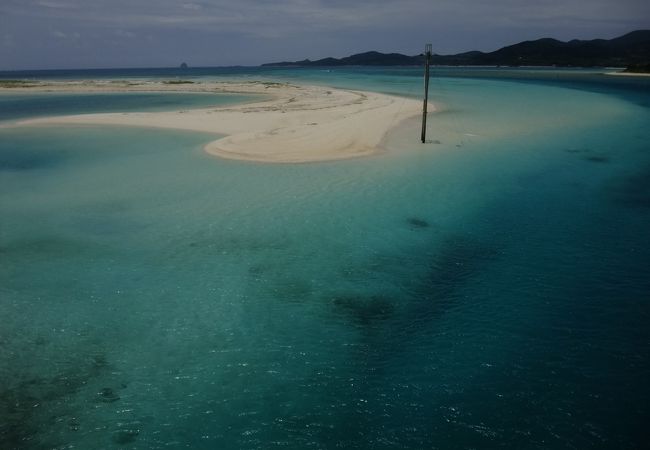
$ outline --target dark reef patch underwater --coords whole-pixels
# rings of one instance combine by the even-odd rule
[[[650,164],[629,175],[619,177],[611,183],[610,190],[610,195],[614,202],[627,207],[650,208]]]

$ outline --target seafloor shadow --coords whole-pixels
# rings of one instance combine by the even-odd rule
[[[617,204],[627,207],[640,208],[650,208],[650,164],[636,172],[626,177],[618,178],[611,182],[608,187],[608,193],[612,201]]]
[[[497,248],[467,236],[452,234],[433,244],[433,248],[424,248],[405,256],[395,256],[377,255],[377,261],[370,261],[365,270],[365,278],[361,271],[356,271],[355,276],[359,281],[359,291],[345,292],[330,297],[330,304],[336,316],[349,318],[355,326],[363,328],[375,328],[378,323],[384,323],[383,327],[391,327],[391,335],[409,333],[418,327],[413,326],[431,321],[462,301],[460,291],[467,287],[475,276],[487,266],[498,254]],[[368,280],[379,279],[392,285],[385,294],[367,293]]]
[[[0,392],[0,449],[35,449],[56,448],[62,442],[45,442],[41,434],[43,429],[51,426],[51,421],[66,423],[70,431],[74,431],[80,426],[73,411],[68,411],[65,405],[69,397],[76,394],[92,380],[102,376],[112,369],[102,353],[96,353],[91,355],[80,364],[69,364],[70,368],[48,377],[33,376],[17,383],[6,383]],[[113,388],[107,387],[98,392],[95,401],[111,402],[119,400],[119,396]]]
[[[2,151],[0,154],[0,171],[15,172],[27,171],[41,169],[47,169],[55,167],[65,162],[67,156],[63,154],[47,153],[40,153],[25,151]]]

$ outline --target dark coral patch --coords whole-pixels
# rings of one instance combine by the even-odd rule
[[[639,171],[625,178],[619,179],[615,181],[610,189],[610,193],[612,200],[616,203],[627,207],[646,208],[650,208],[650,164]]]
[[[133,428],[123,429],[116,431],[113,435],[113,441],[118,444],[123,445],[128,444],[134,442],[139,434],[139,429]]]
[[[342,295],[334,298],[332,302],[336,309],[353,320],[356,324],[367,325],[379,321],[386,320],[393,316],[395,309],[394,303],[389,298],[378,295],[365,296],[347,295]]]
[[[606,156],[595,155],[593,156],[589,156],[584,158],[584,160],[595,163],[608,163],[610,162],[610,158]]]
[[[411,227],[416,228],[426,228],[430,227],[430,223],[427,221],[423,219],[415,217],[408,217],[407,222]]]
[[[101,401],[107,403],[111,403],[116,401],[120,399],[119,395],[111,388],[104,388],[98,393],[100,400]]]

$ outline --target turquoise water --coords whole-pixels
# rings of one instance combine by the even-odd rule
[[[250,96],[231,94],[183,94],[167,93],[163,95],[159,93],[91,93],[72,94],[36,93],[14,93],[9,90],[8,94],[0,95],[0,121],[14,120],[42,116],[91,113],[99,111],[104,112],[162,111],[186,108],[197,108],[231,104],[248,101],[255,97]]]
[[[158,130],[84,127],[0,129],[0,443],[2,448],[414,448],[462,449],[467,448],[640,448],[647,440],[650,364],[650,167],[648,89],[622,89],[618,81],[550,83],[536,78],[499,80],[466,74],[433,80],[433,99],[442,111],[429,117],[428,144],[420,145],[418,120],[405,123],[387,137],[387,152],[371,158],[318,164],[270,165],[222,160],[205,155],[200,148],[214,136]],[[322,71],[265,72],[263,76],[416,95],[422,82],[413,70],[363,72],[355,69],[338,75]]]

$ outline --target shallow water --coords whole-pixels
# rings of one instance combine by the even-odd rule
[[[205,155],[200,148],[214,136],[132,128],[25,128],[0,130],[0,321],[0,442],[3,448],[445,448],[638,448],[647,440],[650,290],[650,137],[648,108],[602,85],[598,91],[554,85],[460,77],[435,80],[433,98],[442,111],[429,117],[429,144],[420,145],[418,121],[405,122],[387,138],[385,153],[371,158],[317,164],[271,165],[222,160]],[[387,70],[372,74],[351,71],[326,84],[416,95],[420,78]],[[320,71],[284,74],[286,80],[324,83]]]
[[[10,91],[0,93],[0,121],[14,120],[42,116],[91,113],[95,112],[158,111],[217,106],[249,101],[255,97],[251,96],[232,94],[221,94],[217,95],[202,93],[195,94],[157,93],[81,93],[77,94],[61,93],[19,93]]]

